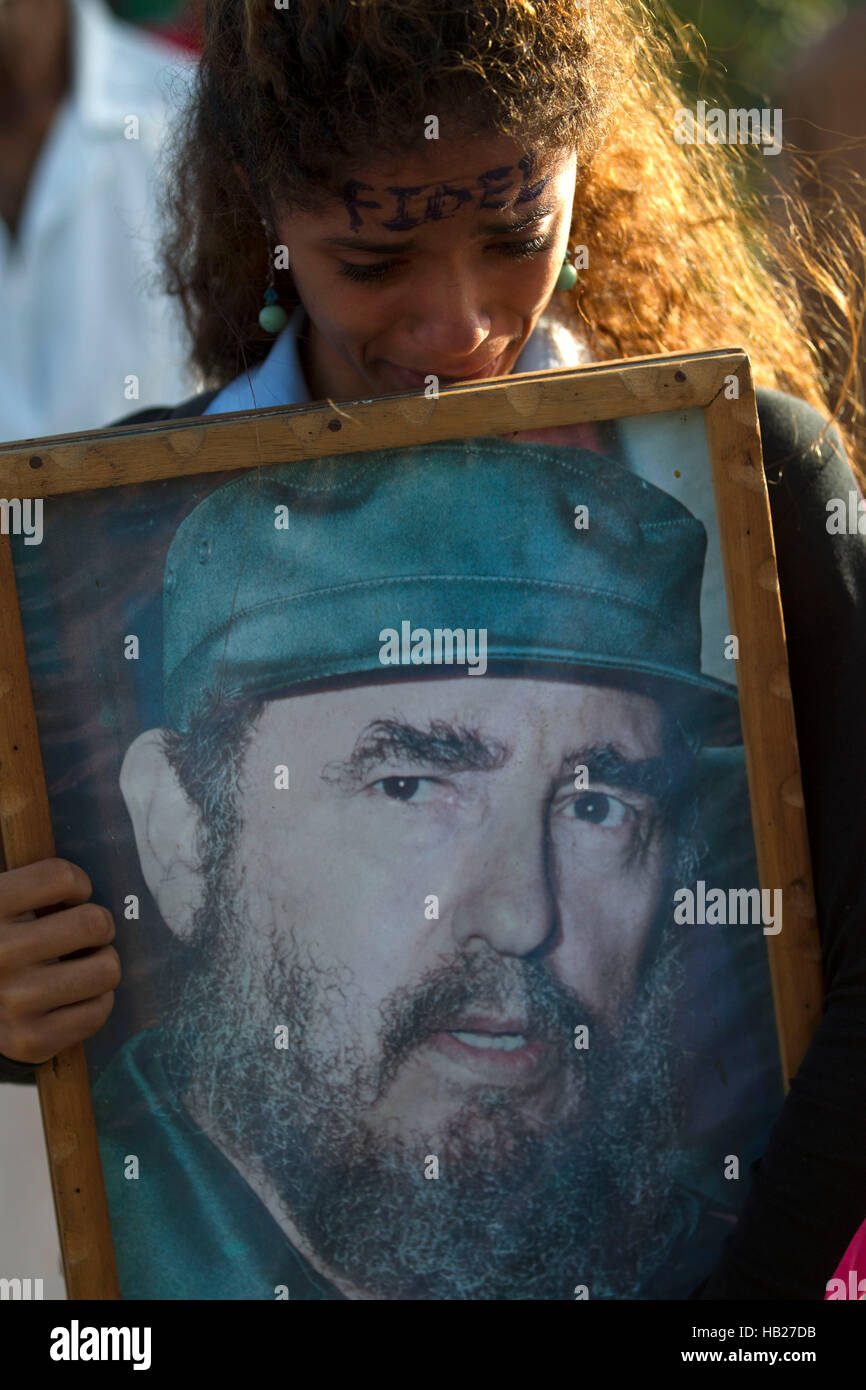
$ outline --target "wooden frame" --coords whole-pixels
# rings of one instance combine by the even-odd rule
[[[820,1014],[822,995],[821,961],[768,500],[761,459],[755,400],[748,359],[737,349],[597,364],[565,372],[540,372],[442,391],[438,399],[402,395],[339,405],[329,403],[107,429],[100,432],[21,442],[0,448],[0,496],[36,498],[142,482],[239,469],[238,458],[253,458],[250,467],[379,447],[389,447],[697,408],[704,412],[720,526],[728,604],[735,630],[759,634],[747,660],[736,663],[740,702],[746,730],[746,761],[761,884],[782,885],[786,918],[799,926],[767,939],[784,1086],[798,1067]],[[110,1229],[83,1047],[70,1049],[39,1068],[38,1079],[69,1298],[119,1298]],[[6,868],[17,867],[55,853],[8,537],[1,536],[0,549],[0,841]],[[725,387],[736,380],[736,399]]]

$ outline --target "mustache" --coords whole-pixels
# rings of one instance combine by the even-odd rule
[[[453,1029],[462,1017],[490,1014],[520,1021],[519,1031],[557,1045],[572,1034],[578,1024],[597,1025],[597,1019],[575,993],[558,982],[541,962],[481,954],[463,957],[428,974],[420,985],[397,992],[382,1010],[386,1024],[382,1039],[383,1056],[395,1067],[432,1033]]]

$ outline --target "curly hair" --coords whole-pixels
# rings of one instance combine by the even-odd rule
[[[694,35],[666,11],[652,13],[637,0],[321,0],[294,0],[282,9],[269,0],[209,0],[206,15],[204,50],[166,193],[169,228],[163,247],[168,291],[179,297],[192,339],[192,358],[207,385],[222,385],[263,358],[273,340],[257,324],[272,253],[260,224],[274,222],[276,208],[315,210],[337,194],[352,172],[387,155],[405,155],[423,147],[423,120],[429,112],[452,113],[450,133],[473,130],[520,137],[544,154],[568,147],[577,151],[578,171],[570,244],[587,246],[589,266],[569,297],[582,334],[597,360],[726,346],[748,350],[757,384],[788,391],[852,427],[859,421],[861,388],[856,362],[862,313],[866,242],[855,218],[835,195],[818,215],[771,177],[757,146],[676,143],[675,114],[684,104],[675,74],[684,56],[701,57]],[[274,270],[279,302],[289,310],[298,302],[290,270]],[[752,176],[762,163],[762,192]]]

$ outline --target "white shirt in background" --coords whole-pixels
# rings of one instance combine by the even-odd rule
[[[189,345],[176,304],[158,290],[156,190],[159,160],[169,122],[185,100],[196,60],[113,17],[103,0],[70,0],[71,84],[37,159],[15,237],[0,218],[0,441],[104,427],[119,416],[202,389],[187,364]]]

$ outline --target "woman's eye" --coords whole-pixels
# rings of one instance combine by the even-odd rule
[[[392,266],[394,262],[383,262],[370,265],[361,265],[339,261],[340,273],[357,282],[373,282],[382,278]]]
[[[601,793],[587,793],[571,802],[576,820],[609,828],[615,828],[623,825],[631,809],[617,798]]]
[[[496,248],[502,253],[519,259],[529,257],[549,248],[554,238],[552,231],[524,241],[515,243],[502,243]]]
[[[358,283],[374,283],[383,279],[397,262],[387,261],[364,265],[339,261],[340,274]],[[512,243],[498,243],[494,249],[501,254],[517,259],[528,258],[549,248],[554,238],[552,231],[531,239]]]

